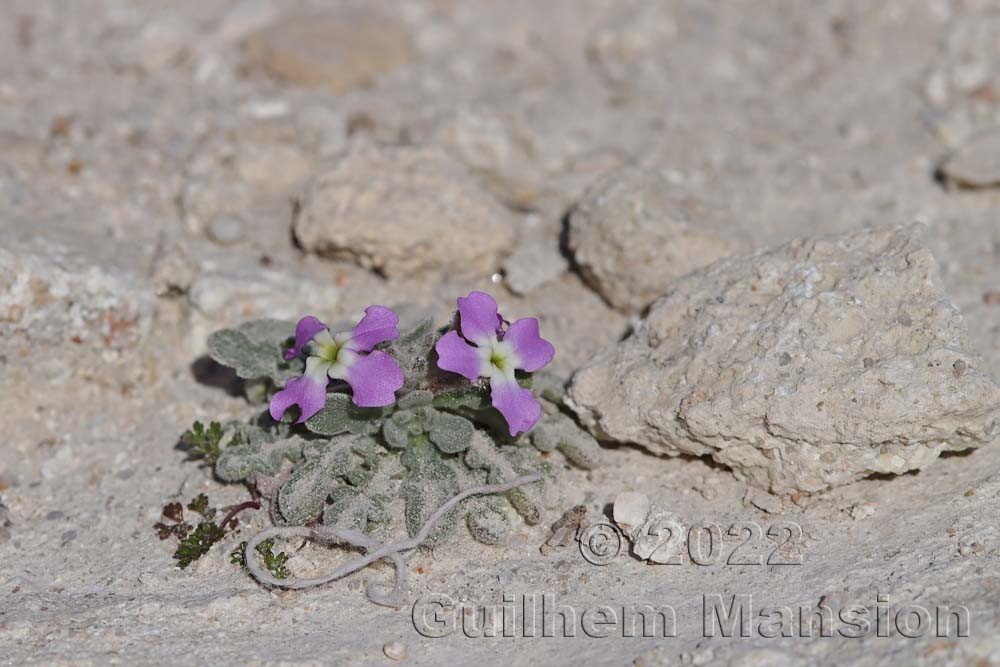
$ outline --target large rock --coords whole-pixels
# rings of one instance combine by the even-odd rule
[[[370,84],[375,78],[412,60],[416,54],[406,27],[396,19],[369,11],[347,10],[334,13],[292,13],[248,36],[243,43],[249,56],[274,75],[294,83],[328,88],[337,93],[342,93],[355,87]]]
[[[606,349],[573,377],[569,395],[581,419],[602,439],[638,444],[656,453],[706,455],[729,467],[742,480],[777,493],[814,492],[876,473],[900,473],[925,467],[943,451],[963,450],[989,443],[1000,432],[1000,391],[981,358],[969,348],[965,323],[942,289],[937,265],[929,251],[915,243],[906,230],[858,232],[842,236],[796,241],[755,256],[725,259],[677,281],[624,341]]]
[[[588,190],[570,218],[568,241],[584,279],[613,306],[624,312],[638,312],[663,293],[665,285],[673,279],[747,247],[726,222],[726,213],[683,185],[672,182],[659,171],[627,166],[606,174]]]
[[[509,212],[475,182],[462,166],[437,149],[364,147],[351,150],[318,172],[309,184],[293,229],[303,249],[325,256],[348,259],[390,277],[443,272],[470,274],[495,271],[514,239],[514,223]]]

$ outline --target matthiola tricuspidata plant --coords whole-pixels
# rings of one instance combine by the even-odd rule
[[[511,525],[510,507],[528,524],[540,521],[539,495],[543,483],[558,471],[557,452],[568,465],[594,467],[599,449],[594,439],[578,427],[563,406],[563,382],[541,370],[555,357],[555,347],[541,336],[537,318],[504,320],[493,297],[479,291],[457,299],[457,312],[452,324],[437,329],[429,319],[403,326],[392,308],[370,305],[355,326],[328,326],[315,315],[305,315],[297,323],[263,319],[214,333],[207,342],[212,358],[242,377],[248,399],[266,406],[255,420],[192,429],[185,438],[193,455],[205,458],[221,481],[247,483],[254,495],[272,506],[270,515],[279,527],[320,526],[354,545],[374,548],[366,540],[404,530],[414,539],[434,523],[431,541],[441,541],[461,517],[474,538],[488,544],[503,543]],[[487,488],[504,496],[479,496],[437,516],[437,508]],[[248,561],[262,543],[244,550]]]

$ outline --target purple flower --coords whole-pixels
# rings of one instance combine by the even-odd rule
[[[296,326],[295,343],[285,354],[285,359],[289,361],[305,351],[307,355],[305,372],[302,376],[289,380],[283,390],[274,395],[270,404],[270,414],[277,422],[291,405],[297,405],[301,409],[298,423],[302,423],[317,413],[325,405],[327,384],[330,378],[344,381],[352,388],[354,404],[364,407],[378,407],[394,403],[396,391],[402,387],[404,381],[403,372],[395,360],[385,352],[372,350],[375,345],[398,337],[398,317],[391,309],[378,305],[367,307],[364,316],[352,331],[333,335],[325,324],[313,316],[303,317]]]
[[[515,378],[515,370],[534,372],[544,367],[552,360],[555,351],[553,345],[540,337],[538,320],[534,318],[519,319],[504,330],[505,322],[499,314],[497,304],[493,298],[482,292],[471,292],[466,298],[457,298],[459,315],[459,331],[449,331],[436,344],[439,368],[459,374],[474,382],[481,376],[490,379],[492,405],[504,416],[512,436],[530,430],[540,418],[542,408],[530,390],[520,387]]]

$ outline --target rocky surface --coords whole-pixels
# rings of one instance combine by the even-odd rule
[[[747,247],[738,228],[731,224],[732,216],[716,203],[702,198],[681,183],[673,182],[660,170],[629,166],[608,173],[585,193],[582,200],[572,212],[569,220],[568,245],[585,280],[613,306],[625,312],[638,312],[663,293],[673,279]]]
[[[1000,367],[1000,230],[988,138],[1000,118],[1000,14],[985,0],[649,2],[644,0],[358,1],[209,0],[197,2],[11,0],[0,5],[0,413],[6,417],[0,452],[0,664],[390,664],[494,663],[500,647],[507,664],[770,665],[998,664],[1000,447],[994,444],[942,456],[930,466],[904,475],[878,475],[816,494],[779,497],[744,482],[708,457],[660,457],[633,445],[609,446],[596,470],[563,469],[537,526],[515,525],[510,543],[486,549],[463,538],[408,557],[411,602],[433,593],[484,605],[503,605],[503,595],[550,594],[579,613],[574,637],[480,638],[457,629],[433,639],[415,631],[412,608],[373,607],[363,589],[390,579],[381,565],[318,591],[284,592],[263,589],[229,561],[232,550],[269,521],[266,510],[241,514],[241,530],[188,570],[178,570],[153,528],[164,504],[206,493],[217,506],[245,501],[246,488],[217,481],[176,449],[178,436],[194,419],[246,419],[253,413],[233,379],[205,362],[204,332],[262,313],[292,317],[307,310],[329,322],[352,321],[373,301],[447,320],[456,296],[477,288],[494,293],[508,318],[535,316],[558,351],[550,368],[566,377],[627,334],[643,304],[611,307],[570,251],[567,216],[614,171],[660,174],[684,197],[657,220],[710,232],[763,249],[801,238],[921,221],[946,294],[968,324],[968,341],[925,372],[940,387],[966,387]],[[677,565],[649,565],[623,553],[601,568],[588,562],[570,540],[539,553],[553,521],[582,506],[589,522],[609,521],[608,506],[621,492],[637,492],[673,514],[695,540]],[[435,153],[428,176],[401,176],[397,165],[374,159],[342,180],[358,197],[391,185],[399,200],[366,203],[358,222],[380,234],[320,255],[297,242],[295,213],[309,184],[351,153],[383,155]],[[760,606],[816,607],[822,602],[835,608],[967,605],[972,621],[968,637],[871,633],[861,639],[760,635]],[[591,638],[579,626],[584,609],[635,604],[673,605],[678,636]],[[611,287],[664,271],[656,290],[685,280],[674,263],[705,267],[715,246],[698,242],[663,265],[628,267],[632,250],[600,265]],[[748,638],[705,637],[702,596],[753,595],[752,630]],[[346,558],[339,550],[287,544],[295,572],[319,572]],[[823,416],[812,402],[785,423],[846,425],[853,411]],[[879,315],[902,349],[925,317],[917,312],[908,329]],[[931,420],[901,407],[897,433],[914,433]],[[139,314],[107,342],[106,313]],[[717,561],[704,559],[708,523],[722,531]]]
[[[943,291],[936,261],[903,230],[875,231],[796,241],[753,256],[724,260],[674,282],[625,341],[607,349],[573,376],[570,394],[580,418],[600,436],[611,441],[635,443],[658,453],[708,455],[753,485],[781,494],[818,491],[877,473],[899,474],[926,466],[944,451],[957,451],[988,444],[1000,433],[1000,392],[982,358],[969,346],[966,324]]]
[[[32,244],[19,243],[8,237],[7,247],[0,247],[0,334],[4,347],[14,355],[19,348],[26,355],[41,349],[65,350],[74,348],[115,355],[134,349],[147,337],[153,325],[155,306],[149,283],[128,271],[102,264],[68,246],[51,241]]]
[[[363,148],[346,153],[326,168],[321,168],[310,182],[295,223],[295,236],[305,250],[332,257],[349,259],[390,277],[407,277],[422,273],[483,273],[499,268],[500,258],[513,242],[513,227],[508,213],[457,163],[435,149],[393,148]]]

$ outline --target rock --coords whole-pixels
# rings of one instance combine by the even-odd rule
[[[572,378],[568,397],[581,419],[599,438],[637,444],[657,453],[710,456],[750,484],[780,494],[818,491],[877,473],[898,474],[927,466],[943,451],[958,451],[990,443],[1000,430],[1000,392],[983,360],[969,348],[966,324],[944,293],[937,265],[929,251],[916,243],[905,229],[860,231],[844,235],[795,241],[755,256],[725,259],[675,282],[625,340],[604,350]],[[961,376],[952,371],[958,359],[966,365]]]
[[[555,280],[568,269],[568,263],[558,250],[555,244],[537,243],[526,243],[519,246],[507,259],[503,265],[506,283],[515,294],[527,294]]]
[[[209,238],[220,245],[231,245],[237,243],[243,239],[245,231],[245,225],[240,217],[233,215],[219,215],[211,220],[206,231]]]
[[[624,492],[617,495],[613,502],[613,517],[616,524],[627,534],[643,524],[650,509],[650,501],[646,495],[638,492]]]
[[[538,216],[531,215],[526,218],[527,223],[519,236],[515,250],[504,260],[503,267],[506,285],[516,294],[527,294],[555,280],[568,270],[569,263],[559,250],[558,230],[542,223]]]
[[[371,11],[358,9],[329,13],[291,13],[248,36],[243,43],[246,53],[271,74],[292,83],[327,88],[338,94],[359,86],[370,84],[375,78],[414,59],[415,51],[406,28],[400,21]]]
[[[868,502],[859,503],[852,506],[849,511],[850,516],[855,520],[861,520],[872,516],[875,514],[877,507],[874,503]]]
[[[607,174],[590,188],[570,217],[568,239],[570,248],[585,280],[613,306],[624,312],[638,312],[660,295],[671,280],[747,247],[725,223],[725,213],[706,202],[683,186],[671,183],[662,173],[628,166]]]
[[[321,282],[275,270],[260,269],[246,272],[214,272],[201,274],[189,289],[188,302],[191,308],[188,338],[196,348],[202,349],[209,334],[220,328],[231,327],[250,320],[268,318],[296,321],[308,312],[332,324],[334,315],[339,314],[340,290],[328,282]]]
[[[116,354],[135,348],[146,338],[151,329],[155,311],[155,301],[152,285],[123,269],[116,268],[85,252],[39,238],[36,248],[23,247],[8,240],[0,244],[0,340],[9,345],[27,343],[29,348],[42,349],[50,346],[56,350],[68,350],[72,346]]]
[[[470,170],[486,188],[512,209],[519,210],[533,209],[543,196],[545,180],[537,163],[538,159],[533,140],[528,131],[514,120],[489,109],[460,108],[412,129],[412,134],[426,137],[425,142],[440,147]]]
[[[540,552],[544,555],[548,555],[557,548],[568,546],[577,540],[581,526],[587,522],[587,508],[583,505],[577,505],[566,511],[552,526],[550,534],[546,541],[540,548]]]
[[[944,160],[939,169],[940,176],[947,182],[961,188],[987,188],[1000,186],[1000,130],[994,129],[974,134],[952,154]]]
[[[749,488],[746,493],[743,500],[745,506],[752,506],[765,512],[773,514],[781,513],[783,506],[782,498],[754,488]]]
[[[513,243],[514,225],[509,213],[476,183],[463,167],[437,149],[359,147],[345,153],[314,176],[308,187],[293,229],[303,249],[328,257],[345,258],[390,277],[411,276],[423,273],[453,273],[468,274],[493,272]]]
[[[637,558],[659,564],[681,564],[682,554],[686,553],[686,533],[684,525],[678,520],[675,514],[658,505],[653,504],[643,522],[627,534],[632,542],[632,552]]]

